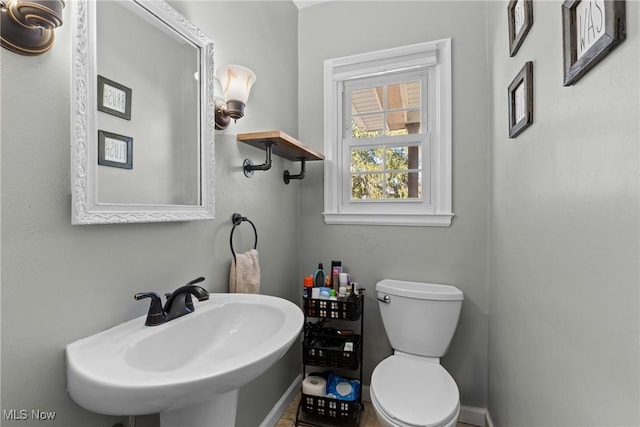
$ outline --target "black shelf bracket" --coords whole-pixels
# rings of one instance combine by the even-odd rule
[[[292,174],[287,170],[284,171],[284,180],[285,184],[289,184],[290,180],[295,179],[303,179],[305,176],[305,166],[307,158],[305,157],[299,157],[298,159],[301,163],[301,169],[299,174],[294,175]]]
[[[266,154],[265,163],[258,165],[254,165],[250,159],[245,159],[243,163],[243,171],[245,176],[249,178],[253,176],[253,172],[257,170],[266,171],[270,169],[272,165],[272,147],[273,143],[269,141],[264,141],[265,149]]]

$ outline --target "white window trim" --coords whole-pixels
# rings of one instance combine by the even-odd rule
[[[422,226],[450,226],[454,214],[452,210],[452,105],[451,62],[451,38],[327,60],[324,63],[324,217],[326,224]],[[339,126],[342,115],[341,101],[343,82],[350,79],[397,70],[424,67],[434,67],[435,85],[435,103],[441,107],[436,112],[432,125],[432,136],[431,209],[427,212],[400,212],[393,210],[386,212],[367,212],[365,207],[361,212],[346,212],[342,209],[341,190],[342,173],[336,160],[339,158],[342,135]]]

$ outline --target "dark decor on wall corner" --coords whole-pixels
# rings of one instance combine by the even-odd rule
[[[52,48],[55,38],[54,30],[63,24],[62,16],[65,5],[65,0],[1,0],[0,5],[0,46],[20,55],[31,56],[44,54]]]
[[[520,47],[531,28],[533,24],[533,0],[510,0],[507,8],[508,14],[509,45],[511,57],[515,56]]]
[[[528,60],[511,83],[508,88],[509,137],[514,138],[533,123],[533,62]]]
[[[563,33],[564,75],[564,86],[572,85],[582,77],[611,51],[626,39],[626,0],[566,0],[562,6]]]

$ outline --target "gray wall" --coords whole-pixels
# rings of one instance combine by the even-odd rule
[[[442,363],[453,375],[459,386],[463,405],[487,407],[487,290],[486,273],[487,171],[486,167],[487,103],[487,71],[485,42],[484,3],[471,1],[373,2],[333,2],[300,10],[299,22],[299,125],[301,141],[323,152],[323,63],[325,59],[450,37],[452,41],[453,68],[453,209],[456,215],[450,228],[428,227],[360,226],[325,225],[323,219],[323,169],[321,163],[310,163],[308,176],[300,185],[300,215],[301,239],[300,276],[311,274],[320,261],[327,267],[333,259],[341,260],[354,279],[367,289],[365,312],[365,384],[369,383],[371,370],[392,352],[382,325],[375,295],[375,283],[384,278],[391,278],[452,284],[463,290],[465,297],[459,326],[448,354]]]
[[[298,207],[297,182],[285,187],[281,173],[292,165],[275,156],[273,170],[245,178],[240,167],[245,156],[260,162],[265,152],[236,142],[234,133],[274,129],[297,135],[297,10],[291,2],[264,3],[195,1],[174,3],[185,15],[216,41],[216,63],[240,63],[253,69],[258,77],[244,118],[216,138],[217,185],[216,220],[178,223],[70,226],[70,196],[70,5],[64,11],[65,24],[56,31],[56,43],[51,52],[38,57],[23,57],[0,48],[1,69],[2,145],[2,309],[2,409],[39,409],[57,412],[56,420],[46,425],[66,427],[109,427],[119,420],[93,414],[77,406],[65,391],[64,345],[146,313],[149,303],[133,301],[133,293],[144,290],[168,291],[201,274],[207,278],[206,287],[213,292],[226,292],[230,254],[228,243],[232,213],[238,211],[253,220],[258,228],[262,273],[262,292],[299,302],[297,262],[298,242]],[[241,389],[238,426],[257,426],[300,371],[299,349],[296,345],[284,359],[255,382]],[[252,245],[251,227],[237,231],[239,251]],[[42,422],[2,421],[1,425],[37,425]],[[155,425],[156,417],[148,417],[139,424]],[[279,100],[276,110],[271,101]]]
[[[627,40],[572,87],[563,87],[561,1],[534,2],[534,24],[516,57],[508,56],[506,2],[487,2],[490,114],[490,240],[489,285],[490,289],[489,346],[489,410],[497,426],[604,425],[639,426],[639,267],[639,185],[639,127],[638,45],[639,2],[627,2]],[[507,112],[507,87],[527,60],[534,61],[534,124],[513,140],[508,139]]]

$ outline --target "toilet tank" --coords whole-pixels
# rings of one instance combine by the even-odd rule
[[[430,357],[441,357],[445,355],[457,326],[464,294],[454,286],[386,279],[376,283],[376,290],[382,318],[386,333],[393,349],[407,353]]]

